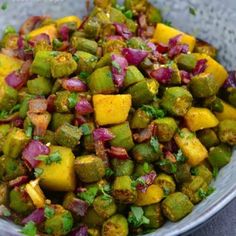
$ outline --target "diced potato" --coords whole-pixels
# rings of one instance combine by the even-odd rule
[[[70,148],[63,147],[59,146],[50,146],[50,153],[59,152],[61,159],[60,163],[52,163],[49,165],[47,165],[43,162],[40,163],[38,167],[39,168],[43,169],[43,173],[40,177],[40,185],[45,188],[50,190],[57,191],[74,191],[76,183],[75,182],[74,163],[75,157]]]
[[[223,112],[215,112],[215,114],[218,120],[220,121],[228,119],[232,119],[236,120],[236,108],[235,108],[227,103],[225,103],[225,102],[221,100],[221,101],[223,105]]]
[[[48,35],[49,35],[51,43],[53,39],[57,37],[57,30],[54,24],[49,24],[51,25],[47,25],[39,28],[32,31],[28,34],[29,38],[31,38],[43,33],[47,34]]]
[[[207,61],[207,67],[204,73],[209,73],[213,75],[219,88],[223,85],[228,76],[228,74],[224,67],[216,61],[211,57],[205,54],[195,53],[192,54],[196,57],[197,60],[204,59],[208,60]]]
[[[2,80],[10,73],[16,70],[20,69],[20,68],[23,63],[24,62],[20,60],[0,53],[0,79]]]
[[[184,118],[186,122],[188,127],[191,131],[195,131],[203,129],[208,128],[216,127],[217,126],[219,122],[215,116],[209,109],[205,108],[203,108],[191,107],[188,111]]]
[[[180,149],[181,149],[184,155],[188,158],[188,162],[191,166],[195,166],[197,165],[204,160],[208,156],[208,152],[206,148],[204,146],[194,134],[186,128],[183,128],[180,132],[176,133],[175,138],[174,136],[175,141]]]
[[[95,116],[96,122],[100,125],[117,124],[126,121],[131,105],[131,95],[127,94],[125,95],[94,95],[93,98],[93,103],[95,112]]]
[[[138,191],[138,193],[137,198],[135,204],[138,206],[144,206],[154,204],[160,202],[163,198],[164,197],[164,193],[162,189],[159,185],[155,184],[153,184],[147,188],[146,192],[144,192]]]
[[[27,185],[26,183],[26,191],[30,197],[34,204],[37,208],[41,208],[45,206],[45,203],[46,199],[43,192],[42,191],[39,185],[39,179],[38,179],[30,181]]]
[[[168,44],[169,40],[174,37],[180,34],[182,34],[181,43],[186,44],[189,46],[189,51],[192,52],[195,46],[196,40],[194,36],[189,35],[174,28],[166,25],[164,24],[158,23],[155,31],[153,41],[156,42],[166,44]]]
[[[81,19],[76,16],[72,16],[74,15],[70,16],[66,16],[62,18],[60,18],[55,21],[58,27],[59,26],[63,24],[73,22],[77,23],[77,27],[79,27],[81,24]]]

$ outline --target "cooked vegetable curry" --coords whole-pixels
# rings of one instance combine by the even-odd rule
[[[119,5],[113,0],[94,0],[94,8],[83,20],[74,15],[56,19],[43,16],[32,16],[25,21],[18,32],[11,26],[7,27],[1,40],[0,69],[0,215],[22,225],[21,233],[32,236],[41,233],[51,235],[114,236],[141,235],[161,227],[166,220],[177,222],[193,211],[194,205],[202,201],[215,190],[210,185],[220,169],[230,162],[233,147],[236,143],[236,73],[227,71],[216,59],[217,49],[210,44],[183,32],[165,23],[159,10],[145,0],[125,0],[124,5]]]

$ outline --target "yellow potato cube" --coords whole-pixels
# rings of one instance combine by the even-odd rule
[[[204,146],[194,134],[186,128],[184,128],[177,133],[176,134],[174,138],[176,143],[183,153],[188,159],[188,163],[192,166],[195,166],[202,162],[208,156],[208,152],[206,148]]]
[[[227,119],[232,119],[236,120],[236,108],[232,106],[229,104],[228,104],[221,100],[221,101],[223,105],[223,112],[215,112],[215,114],[218,120],[221,121]]]
[[[205,54],[195,53],[192,54],[196,57],[197,60],[204,59],[208,60],[207,61],[207,67],[204,73],[209,73],[213,75],[219,88],[223,85],[228,76],[228,74],[226,70],[221,64],[216,61],[211,57]]]
[[[129,111],[131,107],[131,96],[130,94],[127,94],[123,95],[94,95],[93,98],[93,102],[95,113],[95,118],[96,122],[100,125],[117,124],[126,121]]]
[[[81,19],[76,16],[72,16],[74,15],[70,16],[66,16],[62,18],[57,19],[56,22],[57,26],[59,26],[63,24],[73,22],[77,23],[77,26],[78,28],[81,24]]]
[[[16,70],[20,69],[23,63],[24,62],[20,60],[0,53],[0,76],[1,78],[5,78],[7,75]]]
[[[205,108],[203,108],[191,107],[186,114],[185,117],[184,117],[188,127],[191,131],[195,131],[203,129],[208,128],[216,127],[217,126],[219,122],[215,116],[209,109]]]
[[[154,204],[159,202],[163,199],[164,195],[164,193],[162,189],[159,185],[155,184],[153,184],[147,188],[146,192],[144,192],[138,191],[137,198],[135,204],[138,206],[144,206]]]
[[[168,26],[164,24],[158,23],[155,30],[153,41],[155,42],[162,43],[167,45],[170,39],[180,34],[182,34],[181,43],[186,44],[189,46],[189,51],[192,52],[195,46],[196,42],[196,38],[181,31],[172,27]]]
[[[38,35],[43,33],[47,34],[50,38],[51,43],[55,37],[56,39],[57,35],[57,30],[54,24],[49,24],[51,25],[47,25],[36,29],[32,31],[28,34],[29,38],[32,38]]]
[[[43,161],[39,164],[38,168],[42,168],[43,172],[40,176],[40,186],[41,186],[47,189],[55,191],[74,191],[76,183],[75,184],[75,180],[74,163],[75,157],[73,153],[70,148],[58,146],[50,146],[50,153],[53,154],[51,153],[59,152],[61,159],[62,160],[58,163],[54,162],[48,165],[46,165]]]

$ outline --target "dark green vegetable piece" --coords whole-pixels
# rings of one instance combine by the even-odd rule
[[[73,121],[74,117],[74,115],[73,114],[69,114],[53,113],[52,117],[51,126],[53,131],[54,131],[58,128],[65,123],[71,123]]]
[[[120,54],[122,50],[122,49],[126,47],[126,43],[124,41],[117,39],[113,39],[115,40],[109,40],[103,43],[102,48],[103,48],[103,52],[104,54],[111,53],[116,53]]]
[[[120,176],[115,178],[112,188],[112,194],[116,201],[127,204],[134,203],[137,197],[137,193],[135,189],[132,186],[132,179],[128,176]]]
[[[125,0],[124,2],[125,8],[130,10],[136,15],[140,12],[144,12],[146,10],[147,4],[147,0]]]
[[[86,215],[83,217],[82,222],[88,226],[91,227],[101,226],[105,220],[104,218],[98,215],[94,208],[92,208],[92,207],[88,209]]]
[[[176,171],[174,175],[175,179],[177,182],[178,183],[183,183],[188,181],[191,180],[191,176],[190,167],[187,163],[179,163],[178,162]]]
[[[128,122],[124,122],[124,123],[117,125],[113,126],[110,128],[109,129],[114,136],[114,137],[110,142],[111,145],[114,146],[118,147],[122,147],[129,151],[129,150],[133,148],[134,144],[131,131]]]
[[[158,175],[155,180],[154,183],[159,185],[160,186],[161,186],[164,191],[165,195],[168,195],[175,192],[176,186],[176,185],[172,176],[171,175],[167,175],[167,174],[162,173]]]
[[[94,140],[93,135],[92,133],[95,128],[94,123],[92,122],[88,122],[90,123],[85,123],[81,126],[80,127],[81,131],[82,130],[84,136],[83,137],[83,145],[85,149],[86,150],[90,152],[93,152],[95,148],[94,144]]]
[[[9,192],[7,183],[0,183],[0,205],[6,205],[8,202]]]
[[[98,45],[95,41],[88,39],[80,37],[76,37],[76,35],[73,35],[71,41],[72,39],[72,46],[78,50],[79,51],[83,51],[91,54],[96,55],[97,50],[98,46]]]
[[[135,179],[136,179],[141,176],[143,176],[149,173],[153,170],[154,170],[154,166],[151,164],[147,162],[143,162],[145,163],[136,163],[133,175]]]
[[[229,90],[229,94],[228,98],[229,102],[232,106],[236,107],[236,88],[232,88]]]
[[[193,96],[197,98],[204,98],[215,95],[218,91],[218,86],[213,76],[214,75],[208,74],[199,74],[201,75],[197,75],[192,78],[189,85],[190,90]]]
[[[222,100],[219,98],[215,96],[210,96],[212,97],[209,97],[205,99],[204,98],[203,105],[205,107],[206,107],[215,112],[223,112],[224,106],[223,108]]]
[[[182,83],[182,79],[181,76],[180,71],[176,63],[172,62],[171,62],[169,66],[169,67],[172,71],[172,73],[170,81],[170,85],[179,85]]]
[[[58,55],[57,55],[51,59],[51,73],[53,78],[67,77],[68,76],[75,72],[77,68],[77,64],[70,53],[64,52],[58,52]]]
[[[192,211],[193,207],[193,205],[189,199],[186,195],[180,192],[176,192],[172,194],[171,194],[165,198],[161,205],[163,213],[169,220],[175,222],[181,219],[187,215]]]
[[[115,86],[113,82],[112,77],[111,69],[107,66],[105,67],[99,68],[94,71],[88,78],[88,84],[90,91],[91,89],[92,94],[111,94],[115,92]]]
[[[156,24],[162,22],[162,18],[161,11],[157,8],[152,5],[153,4],[148,3],[147,10],[146,14],[147,16],[148,23],[152,24]]]
[[[55,134],[55,138],[56,142],[62,146],[68,147],[73,149],[74,148],[79,144],[80,139],[82,135],[82,130],[77,127],[69,124],[69,123],[65,123],[57,129]]]
[[[10,129],[11,128],[9,124],[4,124],[0,125],[0,152],[2,152],[3,144],[4,146],[5,139]]]
[[[220,122],[218,132],[218,136],[221,142],[226,143],[230,145],[236,145],[236,120],[224,120]]]
[[[184,116],[192,105],[193,98],[190,92],[184,88],[182,87],[173,87],[166,89],[163,96],[161,100],[161,106],[168,112],[172,115],[177,116]]]
[[[55,132],[51,131],[52,130],[47,130],[45,134],[41,139],[42,142],[46,144],[49,143],[52,145],[56,145],[57,143],[55,137]]]
[[[104,223],[102,227],[102,236],[111,236],[109,235],[116,236],[127,236],[129,231],[128,228],[128,223],[126,219],[123,215],[117,214],[111,217],[106,221]]]
[[[150,50],[150,49],[147,45],[146,43],[142,38],[138,37],[133,37],[127,41],[127,46],[131,48],[145,50]]]
[[[78,71],[81,72],[92,73],[96,65],[98,58],[95,56],[89,53],[81,51],[77,51],[75,54],[79,61],[78,62]]]
[[[54,102],[54,105],[56,112],[65,113],[70,111],[70,101],[69,101],[71,94],[69,91],[60,91],[56,93],[56,98]],[[75,101],[75,105],[77,102],[77,97],[76,92],[75,94],[76,99],[74,99]]]
[[[195,67],[197,63],[197,60],[194,55],[190,54],[180,54],[180,55],[175,58],[177,59],[175,59],[179,69],[184,70],[191,72]]]
[[[138,26],[138,24],[134,21],[130,19],[127,18],[126,21],[126,25],[129,30],[133,33],[136,33]]]
[[[205,130],[201,130],[197,132],[197,136],[202,144],[206,147],[209,148],[215,146],[219,144],[219,140],[214,130],[210,129],[203,129]]]
[[[196,44],[194,50],[195,52],[200,53],[206,54],[212,57],[213,58],[215,58],[217,54],[217,49],[212,45],[202,40],[198,39],[197,38]]]
[[[110,14],[109,18],[110,16],[110,21],[113,23],[125,23],[126,21],[126,17],[122,12],[115,8],[111,7],[110,10]]]
[[[96,65],[96,68],[102,68],[100,67],[110,66],[112,61],[111,57],[112,55],[112,53],[107,53],[103,55],[99,60]]]
[[[131,85],[132,85],[141,81],[144,81],[144,77],[142,73],[140,72],[136,66],[131,66],[133,65],[129,66],[128,65],[124,81],[124,86],[125,88],[130,86]]]
[[[208,184],[210,184],[210,181],[211,183],[213,177],[212,173],[205,165],[201,164],[201,165],[195,167],[191,169],[191,173],[193,174],[194,172],[194,175],[202,177],[204,181]]]
[[[12,109],[17,102],[18,96],[17,90],[7,85],[6,83],[2,82],[0,85],[0,111],[4,111],[2,110],[8,111]]]
[[[28,80],[27,85],[28,91],[30,94],[37,95],[44,95],[46,96],[50,94],[52,89],[52,85],[50,81],[50,80],[47,79],[43,77],[38,77],[32,80]]]
[[[20,117],[24,119],[25,118],[26,118],[29,107],[29,101],[35,97],[32,95],[26,94],[23,99],[20,105],[19,114]]]
[[[123,175],[131,176],[133,172],[134,167],[134,163],[133,161],[129,159],[125,160],[122,160],[114,158],[114,159],[111,160],[112,168],[114,170],[115,174],[115,176],[125,176]]]
[[[133,115],[131,120],[130,123],[130,127],[133,129],[138,129],[147,128],[147,127],[151,120],[151,116],[149,115],[143,110],[139,108],[140,109],[137,109]]]
[[[232,155],[232,151],[230,147],[228,145],[224,144],[221,144],[215,147],[212,147],[209,152],[208,159],[210,163],[213,167],[217,167],[220,168],[224,166],[229,163]]]

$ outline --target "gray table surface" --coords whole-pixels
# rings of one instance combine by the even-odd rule
[[[211,219],[205,224],[189,236],[236,236],[236,199],[235,199],[228,205]]]

